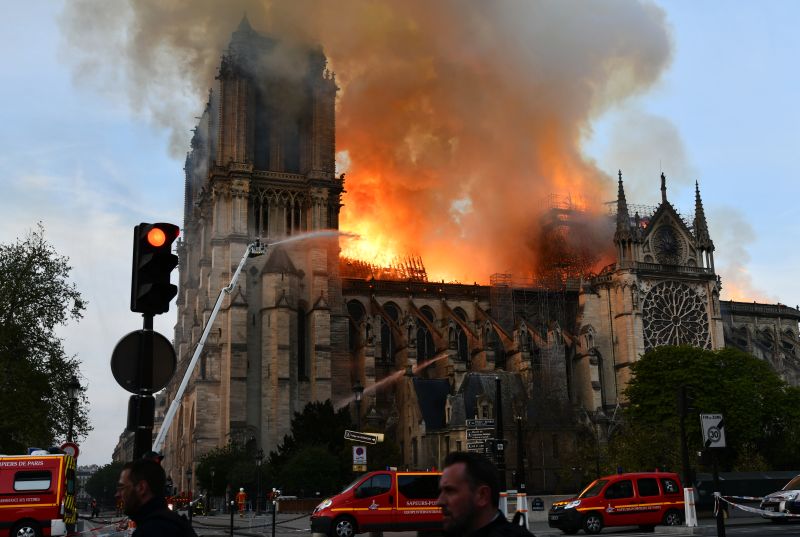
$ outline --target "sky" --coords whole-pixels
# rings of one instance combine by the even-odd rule
[[[664,12],[671,45],[671,59],[654,84],[600,112],[583,135],[582,155],[613,178],[621,168],[629,204],[655,205],[660,199],[659,174],[666,173],[669,200],[683,213],[694,212],[694,181],[699,182],[723,286],[722,299],[800,305],[800,290],[793,272],[800,262],[800,237],[793,209],[799,194],[800,114],[796,98],[800,75],[795,64],[800,45],[795,26],[800,17],[800,2],[759,1],[655,2]],[[57,1],[32,0],[8,6],[0,23],[0,52],[5,64],[0,74],[0,243],[12,242],[43,222],[47,239],[72,262],[72,278],[88,303],[84,318],[58,330],[67,351],[81,359],[82,383],[87,386],[93,432],[81,442],[80,464],[108,464],[126,420],[128,394],[112,379],[109,363],[113,347],[122,336],[141,327],[141,317],[129,311],[131,236],[137,222],[182,222],[183,190],[183,156],[170,149],[173,135],[111,84],[101,84],[76,70],[59,21],[65,5]],[[175,320],[174,310],[156,318],[155,329],[171,339]],[[187,136],[195,123],[185,124]]]

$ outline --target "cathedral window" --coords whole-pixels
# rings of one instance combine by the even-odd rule
[[[433,339],[432,335],[425,324],[420,321],[417,322],[416,339],[418,360],[428,360],[434,357],[435,351]]]
[[[700,294],[684,283],[673,281],[658,283],[646,294],[643,304],[643,319],[645,346],[645,353],[661,345],[689,345],[710,350],[711,344],[706,302]]]
[[[352,300],[347,303],[347,307],[349,315],[349,348],[352,353],[354,353],[365,343],[361,340],[360,327],[366,314],[364,306],[358,300]]]

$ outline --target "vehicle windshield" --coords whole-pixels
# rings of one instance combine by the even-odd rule
[[[794,478],[788,483],[784,486],[782,490],[800,490],[800,475]]]
[[[352,488],[356,485],[361,481],[365,474],[362,474],[353,481],[343,489],[340,493],[340,494],[346,492]]]
[[[578,498],[587,498],[597,496],[603,488],[608,481],[600,479],[595,481],[585,488],[578,496]]]

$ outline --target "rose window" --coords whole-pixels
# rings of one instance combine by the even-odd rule
[[[646,294],[643,305],[643,316],[645,353],[661,345],[690,345],[706,349],[710,348],[709,326],[705,300],[695,291],[685,284],[674,282],[663,282],[656,285]]]

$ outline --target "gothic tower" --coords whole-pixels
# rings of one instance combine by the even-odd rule
[[[338,274],[338,244],[335,238],[315,238],[315,231],[337,229],[343,181],[335,176],[335,81],[321,50],[279,41],[253,31],[245,17],[234,34],[224,55],[207,105],[194,132],[186,162],[184,237],[179,246],[180,284],[175,344],[179,359],[178,375],[166,394],[170,401],[221,289],[229,282],[248,244],[257,238],[270,245],[265,256],[249,259],[235,290],[224,300],[165,445],[166,461],[174,475],[183,476],[200,455],[230,442],[270,452],[289,431],[291,418],[309,402],[333,398],[338,374],[345,374],[345,382],[337,384],[347,391],[347,326]]]
[[[658,346],[687,344],[707,349],[719,349],[725,346],[719,300],[720,278],[715,274],[713,256],[714,246],[709,234],[698,186],[696,186],[695,215],[691,222],[684,219],[667,199],[666,176],[661,175],[661,203],[644,214],[630,214],[620,171],[619,176],[614,240],[617,256],[616,262],[586,284],[581,295],[581,353],[575,367],[579,385],[584,387],[578,398],[584,407],[593,411],[599,409],[608,410],[619,402],[621,393],[630,378],[630,366],[648,351]]]

